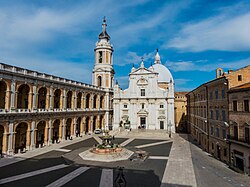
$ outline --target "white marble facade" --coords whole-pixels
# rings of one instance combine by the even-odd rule
[[[161,64],[160,56],[157,49],[157,51],[154,64],[148,68],[144,67],[143,60],[141,63],[140,67],[137,69],[133,67],[129,76],[129,87],[123,91],[117,83],[114,87],[114,96],[113,100],[114,112],[114,129],[117,129],[122,126],[126,128],[136,129],[140,128],[153,129],[165,129],[175,133],[174,120],[174,81],[172,76],[169,70],[165,66]]]

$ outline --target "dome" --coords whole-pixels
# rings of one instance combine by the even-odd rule
[[[172,75],[168,69],[168,68],[161,64],[155,64],[151,67],[153,67],[154,71],[158,73],[158,82],[163,82],[170,83],[170,81],[171,79],[173,83],[174,82],[173,79]]]

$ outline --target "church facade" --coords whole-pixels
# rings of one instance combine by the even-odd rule
[[[154,64],[148,68],[144,67],[144,62],[142,61],[139,68],[132,68],[129,77],[129,87],[123,91],[117,83],[114,87],[114,96],[113,100],[114,112],[114,129],[118,129],[120,127],[124,127],[130,129],[164,129],[175,133],[174,118],[174,81],[172,76],[169,70],[165,66],[161,64],[160,56],[157,49],[157,51]]]

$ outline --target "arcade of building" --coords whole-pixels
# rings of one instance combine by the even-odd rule
[[[89,132],[93,132],[97,128],[107,128],[112,110],[108,106],[112,106],[110,102],[110,96],[112,90],[65,79],[20,68],[4,64],[0,64],[0,143],[1,153],[10,155],[25,150],[29,150],[61,141]]]

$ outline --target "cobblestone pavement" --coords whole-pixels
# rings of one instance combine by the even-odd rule
[[[126,131],[112,133],[116,136],[114,142],[122,144],[128,149],[134,151],[139,149],[146,151],[149,155],[145,161],[138,160],[134,161],[128,160],[108,163],[82,160],[78,154],[90,148],[97,143],[98,138],[94,138],[91,136],[86,136],[69,141],[28,152],[22,155],[17,155],[13,158],[5,158],[0,160],[0,186],[33,186],[92,186],[110,187],[125,184],[130,187],[134,187],[147,186],[151,187],[164,186],[175,186],[180,187],[197,186],[201,187],[205,186],[247,186],[250,182],[249,177],[236,173],[228,168],[222,163],[211,157],[189,141],[188,136],[175,134],[169,139],[167,132],[149,131],[130,132]]]

